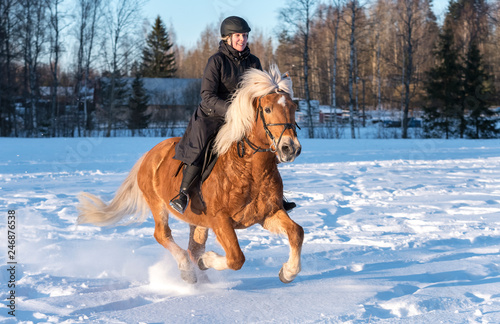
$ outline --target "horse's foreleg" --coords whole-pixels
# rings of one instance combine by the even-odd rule
[[[264,220],[263,227],[271,232],[280,234],[282,233],[287,235],[290,243],[290,252],[288,261],[284,263],[279,275],[280,280],[285,283],[289,283],[294,280],[301,269],[301,250],[304,236],[304,232],[302,227],[291,220],[284,210],[280,210],[276,213]]]
[[[227,269],[238,270],[242,267],[245,261],[245,258],[239,244],[234,228],[228,219],[223,221],[219,222],[218,226],[214,227],[213,230],[216,236],[217,240],[221,245],[226,253],[225,257],[211,251],[204,253],[200,258],[198,262],[200,269],[205,270],[209,268],[213,268],[217,270],[223,270]]]
[[[163,209],[159,214],[155,214],[152,208],[153,214],[155,217],[155,229],[154,236],[157,241],[160,244],[170,251],[177,263],[183,280],[189,283],[196,283],[197,281],[196,274],[192,263],[189,258],[188,252],[176,244],[172,236],[170,227],[168,225],[168,213],[166,209]]]

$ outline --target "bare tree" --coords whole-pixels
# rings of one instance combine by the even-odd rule
[[[337,115],[337,87],[338,65],[338,53],[339,31],[340,24],[341,18],[343,14],[343,8],[345,0],[333,0],[330,7],[333,12],[327,16],[327,23],[330,30],[333,36],[332,70],[331,95],[331,111],[330,115],[334,115],[333,121],[335,129],[334,138],[340,138],[339,127],[339,123]],[[331,17],[334,19],[329,19]]]
[[[349,102],[349,109],[350,113],[349,120],[351,131],[351,138],[356,138],[355,132],[354,115],[354,100],[355,102],[354,93],[355,70],[356,34],[356,20],[359,15],[360,8],[358,4],[357,0],[353,0],[348,4],[347,9],[350,15],[350,23],[349,52],[349,63],[348,80]]]
[[[415,13],[415,7],[418,1],[406,0],[402,0],[397,4],[400,9],[400,14],[402,25],[402,38],[404,51],[403,56],[404,63],[403,64],[403,72],[402,81],[403,85],[402,108],[403,113],[402,116],[402,138],[407,138],[408,122],[408,114],[410,102],[410,85],[413,77],[414,67],[413,59],[414,51],[414,35]]]
[[[411,102],[419,83],[418,67],[423,64],[424,56],[421,50],[423,39],[433,37],[429,32],[429,25],[432,25],[433,21],[428,19],[431,8],[428,0],[398,0],[396,4],[397,17],[400,27],[400,34],[402,46],[402,94],[401,98],[402,110],[402,138],[408,138],[408,131],[409,113]],[[424,52],[429,53],[432,48],[426,48]]]
[[[280,15],[284,22],[289,26],[296,31],[296,35],[301,43],[302,51],[303,84],[306,103],[307,105],[308,131],[309,138],[314,138],[313,110],[310,101],[311,99],[309,85],[309,42],[312,19],[313,17],[315,6],[317,2],[316,0],[290,0],[288,8],[287,8],[281,10]]]
[[[62,51],[61,44],[61,33],[65,26],[61,25],[61,18],[60,5],[64,0],[45,0],[45,4],[49,12],[48,23],[50,34],[50,45],[49,61],[53,80],[51,88],[51,104],[50,117],[49,119],[51,124],[50,135],[53,137],[57,136],[57,128],[59,116],[58,97],[58,91],[59,81],[58,77],[59,69],[59,59]]]
[[[42,51],[42,47],[46,39],[45,31],[46,21],[45,13],[46,9],[44,0],[20,0],[20,5],[21,9],[19,13],[19,18],[21,22],[21,38],[24,57],[24,91],[26,99],[24,121],[27,132],[27,136],[38,136],[37,130],[38,128],[38,116],[37,108],[40,96],[39,81],[37,71],[40,58]]]
[[[261,31],[257,30],[257,31],[251,33],[251,35],[249,38],[249,47],[251,48],[251,52],[259,58],[261,62],[262,66],[264,70],[268,70],[271,63],[275,62],[273,51],[272,39],[269,37],[266,38]]]
[[[105,64],[109,72],[109,84],[110,88],[108,94],[109,95],[107,107],[103,107],[107,118],[107,129],[106,136],[110,136],[113,123],[115,119],[115,109],[121,99],[117,96],[121,91],[120,87],[121,79],[126,72],[125,68],[130,62],[130,54],[133,47],[128,38],[134,35],[134,31],[138,29],[139,23],[139,15],[140,9],[144,1],[142,0],[117,0],[107,7],[109,8],[105,14],[108,28],[107,33],[108,38],[105,39],[105,43],[103,44]]]
[[[472,43],[478,44],[481,50],[484,48],[485,42],[490,33],[490,27],[488,20],[491,11],[491,7],[495,4],[495,1],[491,1],[491,6],[489,1],[483,0],[458,0],[451,2],[448,9],[449,13],[446,18],[445,24],[453,27],[455,41],[463,56],[465,57]]]
[[[13,60],[16,56],[14,27],[17,23],[14,14],[18,5],[16,0],[5,0],[0,2],[0,136],[7,136],[11,135],[18,136],[18,132],[16,118],[16,112],[13,99],[15,91],[14,72],[14,67]]]
[[[377,137],[381,138],[382,127],[383,125],[381,121],[382,107],[382,46],[384,34],[383,35],[384,29],[388,24],[388,5],[387,1],[379,0],[374,6],[371,15],[373,30],[374,30],[373,37],[373,69],[372,73],[374,82],[373,84],[376,89],[373,93],[376,93],[376,108],[378,115]]]
[[[485,44],[483,55],[485,61],[490,68],[490,72],[493,76],[493,83],[495,89],[500,89],[500,1],[495,1],[497,2],[490,3],[491,8],[490,10],[489,23],[489,27],[491,31],[489,34],[488,40]]]
[[[218,28],[216,24],[208,24],[201,34],[198,43],[200,46],[192,50],[187,51],[187,53],[179,53],[180,59],[178,60],[179,68],[177,72],[178,76],[182,78],[201,78],[208,60],[211,55],[215,54],[218,49],[220,38]]]
[[[76,104],[77,108],[81,103],[83,107],[84,133],[87,134],[91,131],[91,121],[88,100],[89,94],[91,65],[93,61],[94,50],[94,46],[97,36],[97,27],[102,16],[101,11],[102,0],[78,0],[78,4],[76,8],[77,25],[76,27],[78,46],[75,82],[75,87],[74,91]],[[78,135],[81,136],[80,122],[78,122]]]

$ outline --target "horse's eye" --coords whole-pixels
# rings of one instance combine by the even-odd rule
[[[264,111],[266,111],[264,112],[268,114],[271,113],[271,109],[268,107],[266,107]]]

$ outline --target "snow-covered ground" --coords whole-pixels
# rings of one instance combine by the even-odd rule
[[[0,138],[0,230],[1,252],[0,322],[67,323],[406,323],[500,323],[500,140],[336,140],[302,139],[303,153],[294,163],[280,166],[287,196],[299,205],[290,216],[305,228],[305,239],[302,258],[302,271],[293,283],[285,285],[278,278],[278,270],[289,255],[286,238],[272,235],[258,226],[237,232],[247,261],[240,271],[207,271],[210,282],[189,285],[181,281],[172,257],[154,239],[152,218],[133,226],[103,229],[92,226],[75,226],[77,193],[87,191],[110,199],[136,160],[162,139],[156,138],[118,138],[20,139]],[[16,225],[15,319],[8,314],[9,278],[7,224],[8,209],[16,212]],[[171,224],[177,242],[186,247],[189,226],[174,219]],[[211,233],[206,249],[222,252]]]

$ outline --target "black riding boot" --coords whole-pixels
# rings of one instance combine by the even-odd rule
[[[183,177],[180,188],[179,195],[170,201],[170,205],[177,211],[182,214],[187,206],[189,190],[194,183],[200,172],[200,167],[192,165],[187,165],[183,173]]]
[[[284,208],[287,212],[291,210],[296,207],[296,203],[288,201],[284,196],[283,199],[283,206]]]

